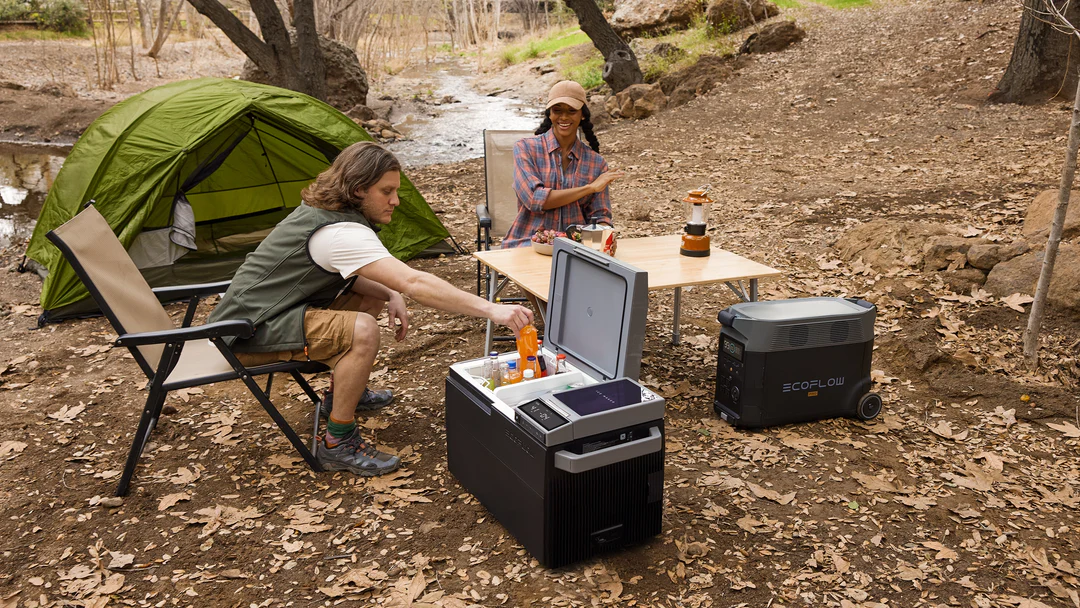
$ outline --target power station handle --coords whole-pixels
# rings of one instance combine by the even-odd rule
[[[732,327],[737,314],[726,309],[719,312],[717,318],[720,323],[728,327]]]
[[[661,450],[663,442],[661,433],[657,427],[650,427],[648,437],[598,450],[585,454],[576,454],[562,449],[554,454],[555,467],[573,474],[581,473],[612,464],[656,452]]]

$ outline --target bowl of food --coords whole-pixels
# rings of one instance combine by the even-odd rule
[[[552,255],[554,239],[567,236],[564,232],[544,229],[539,229],[533,236],[531,240],[533,250],[537,253],[548,256]]]

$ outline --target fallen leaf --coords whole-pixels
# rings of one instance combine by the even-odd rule
[[[178,493],[175,493],[164,496],[159,502],[158,509],[160,511],[164,511],[182,501],[186,501],[191,499],[191,494],[186,492],[182,492]]]
[[[1080,428],[1067,421],[1061,424],[1051,423],[1047,423],[1047,426],[1053,429],[1064,433],[1067,438],[1080,438]],[[0,445],[0,456],[3,456],[3,445]]]
[[[1001,299],[1001,302],[1010,308],[1018,312],[1025,312],[1023,305],[1033,302],[1033,297],[1019,293],[1014,293]]]

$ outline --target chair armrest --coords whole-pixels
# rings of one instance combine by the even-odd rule
[[[201,297],[225,292],[232,281],[221,281],[213,283],[171,286],[153,288],[152,291],[159,299],[167,301],[181,299],[193,296],[197,296]]]
[[[490,229],[492,226],[492,219],[486,204],[476,205],[476,214],[480,227]]]
[[[154,344],[174,343],[228,336],[234,336],[242,338],[249,338],[254,332],[254,326],[250,321],[243,319],[221,321],[193,327],[187,327],[161,331],[136,333],[123,335],[118,338],[117,344],[127,347]]]

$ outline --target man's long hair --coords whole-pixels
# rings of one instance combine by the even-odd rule
[[[349,146],[341,152],[329,167],[317,176],[315,180],[301,192],[302,199],[312,207],[333,211],[349,209],[360,212],[363,196],[356,193],[365,191],[375,184],[389,171],[402,171],[401,163],[391,152],[374,142],[359,142]]]

